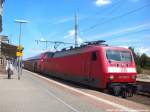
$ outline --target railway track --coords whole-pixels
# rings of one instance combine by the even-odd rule
[[[138,77],[137,82],[138,83],[136,84],[141,85],[141,89],[138,93],[133,95],[133,97],[129,97],[126,99],[137,103],[138,103],[150,106],[150,80],[148,79],[139,79]]]
[[[149,93],[150,95],[150,80],[144,79],[137,79],[137,84],[141,85],[142,88],[141,88],[140,92]]]

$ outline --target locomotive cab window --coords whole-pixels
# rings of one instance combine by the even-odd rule
[[[97,53],[96,52],[92,52],[91,59],[92,61],[96,61],[97,59]]]
[[[129,51],[125,51],[117,50],[107,49],[106,52],[106,56],[108,60],[115,61],[124,61],[131,62],[132,61],[132,57],[130,52]]]

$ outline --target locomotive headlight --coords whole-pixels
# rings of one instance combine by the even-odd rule
[[[42,59],[39,61],[43,62],[45,60]]]
[[[110,75],[109,79],[112,80],[114,79],[114,76],[112,75]]]

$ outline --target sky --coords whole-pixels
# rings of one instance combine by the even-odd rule
[[[48,43],[46,49],[46,44],[42,43],[38,43],[34,40],[64,41],[65,42],[74,43],[74,16],[76,12],[78,20],[78,42],[81,43],[86,41],[105,40],[107,44],[114,46],[128,47],[131,46],[135,48],[136,52],[140,53],[145,53],[150,56],[150,12],[149,14],[150,8],[150,0],[5,0],[3,12],[3,30],[1,34],[9,36],[12,44],[17,45],[19,36],[19,25],[13,21],[18,20],[26,20],[29,22],[22,25],[22,32],[21,43],[24,47],[24,57],[22,58],[27,58],[46,50],[54,50],[52,43]],[[60,45],[60,48],[67,47],[66,45]]]

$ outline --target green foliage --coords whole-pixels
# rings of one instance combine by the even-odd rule
[[[144,53],[143,53],[140,58],[141,58],[141,66],[142,68],[145,67],[148,62],[148,56]]]
[[[137,65],[136,67],[137,73],[140,73],[138,74],[142,73],[142,69],[141,66]]]
[[[141,66],[141,59],[140,54],[137,53],[136,56],[135,60],[134,58],[136,65]]]

